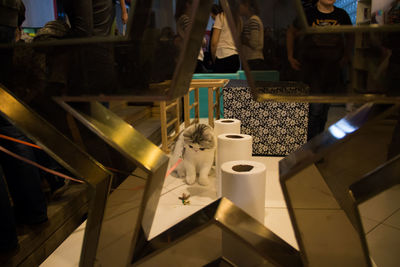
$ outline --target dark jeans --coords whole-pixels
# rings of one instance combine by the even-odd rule
[[[0,83],[1,83],[7,86],[10,81],[12,61],[13,61],[13,53],[12,49],[2,49],[4,48],[0,49]],[[0,24],[0,43],[4,44],[5,43],[12,43],[15,38],[15,28],[6,26],[1,26]]]
[[[18,242],[15,224],[14,214],[10,203],[6,185],[3,177],[0,177],[0,210],[1,214],[0,227],[0,252],[12,249],[17,246]]]
[[[81,0],[61,0],[65,12],[68,16],[71,26],[71,37],[75,37],[100,36],[108,36],[110,33],[111,27],[115,17],[115,4],[110,0],[83,1]]]
[[[310,103],[309,108],[308,129],[307,140],[309,140],[316,136],[324,131],[325,125],[327,120],[330,104],[316,103]]]
[[[206,73],[207,71],[203,63],[203,61],[199,60],[197,60],[196,68],[194,72],[195,73]]]
[[[252,59],[254,60],[249,60],[247,61],[249,66],[250,70],[255,71],[261,70],[265,70],[267,69],[267,65],[266,65],[264,60],[262,59]]]
[[[214,65],[214,72],[217,73],[235,73],[239,70],[240,66],[240,62],[239,55],[234,55],[224,58],[220,59],[218,58],[217,57]]]
[[[8,185],[10,193],[14,203],[14,209],[16,218],[18,222],[28,224],[35,224],[43,222],[47,220],[47,209],[45,196],[41,188],[41,179],[39,170],[35,167],[12,157],[2,152],[1,151],[0,158],[1,165]],[[0,145],[14,153],[34,161],[36,161],[35,155],[33,149],[21,144],[6,140],[0,140]],[[31,142],[25,135],[3,118],[0,116],[0,134],[12,137],[24,141]]]
[[[114,60],[112,47],[108,44],[95,44],[93,45],[87,45],[71,50],[71,66],[69,72],[69,94],[77,95],[99,93],[110,94],[115,86]],[[81,0],[62,0],[63,6],[71,25],[70,37],[110,36],[111,28],[115,17],[115,4],[110,0],[83,1]]]
[[[300,75],[302,81],[310,86],[310,94],[337,94],[344,90],[344,85],[342,75],[342,67],[340,63],[343,53],[343,52],[335,48],[314,48],[301,58],[301,68]],[[309,109],[308,140],[323,132],[326,124],[330,104],[311,103]]]

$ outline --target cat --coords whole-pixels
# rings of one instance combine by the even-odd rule
[[[216,139],[213,130],[213,128],[205,124],[197,124],[190,126],[183,131],[178,138],[173,151],[170,161],[170,165],[175,164],[182,157],[182,162],[176,167],[175,171],[179,177],[186,177],[186,183],[190,185],[195,183],[197,172],[199,175],[198,183],[205,186],[209,184],[209,180],[208,176],[214,161],[216,143]]]

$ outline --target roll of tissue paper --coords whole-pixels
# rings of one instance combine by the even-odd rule
[[[241,134],[240,133],[241,131],[240,126],[241,128],[241,124],[240,120],[234,119],[221,119],[214,121],[214,133],[217,138],[220,134],[231,133]]]
[[[233,134],[229,133],[227,134],[222,134],[218,136],[217,148],[216,165],[216,173],[217,191],[219,198],[221,195],[221,165],[226,162],[230,161],[241,160],[251,160],[252,154],[252,138],[250,135],[240,134]]]
[[[222,197],[225,197],[229,199],[237,206],[242,209],[261,223],[264,224],[265,200],[266,169],[264,164],[258,162],[243,160],[233,161],[226,162],[221,166],[222,180],[221,178],[222,186]]]

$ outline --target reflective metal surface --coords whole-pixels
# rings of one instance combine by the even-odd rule
[[[181,258],[176,257],[177,246],[182,246],[182,242],[195,242],[197,247],[209,246],[204,236],[209,237],[209,231],[216,233],[222,250],[204,250],[200,255],[198,250],[191,247],[189,253],[196,255],[197,262],[192,262],[193,266],[200,266],[207,263],[220,256],[224,256],[239,266],[244,266],[251,261],[260,266],[302,266],[298,252],[289,245],[258,222],[233,205],[229,200],[223,199],[212,204],[152,240],[148,241],[147,237],[150,230],[158,203],[164,179],[168,158],[162,151],[139,134],[132,127],[116,116],[101,104],[96,102],[84,103],[66,103],[58,99],[59,103],[74,116],[107,142],[124,156],[141,166],[148,174],[144,177],[129,177],[118,187],[111,194],[105,213],[105,219],[100,236],[100,241],[96,259],[98,263],[107,266],[112,265],[117,266],[124,265],[133,256],[131,263],[136,266],[153,266],[158,262],[157,266],[166,266],[166,261],[174,265],[181,263],[186,265],[191,262],[186,249]],[[114,250],[118,248],[119,258],[111,261]],[[127,192],[128,188],[136,188],[133,192]],[[118,204],[121,200],[125,201],[123,207]],[[117,214],[124,211],[123,216]],[[167,257],[161,261],[159,257]]]
[[[159,236],[151,240],[149,244],[149,255],[136,263],[139,266],[203,266],[218,258],[223,257],[236,266],[303,266],[300,259],[299,252],[289,245],[250,216],[237,207],[228,199],[222,198],[206,207],[168,230]],[[224,240],[229,239],[230,245],[235,244],[235,254],[224,255],[223,245],[227,245]],[[150,253],[157,249],[152,255]]]
[[[208,0],[193,0],[191,21],[178,50],[173,37],[174,13],[172,1],[160,1],[158,6],[153,1],[137,0],[131,11],[126,37],[95,37],[63,40],[51,40],[27,44],[0,45],[0,50],[6,47],[30,49],[46,58],[43,77],[21,78],[23,85],[15,81],[10,90],[16,98],[1,86],[0,93],[0,110],[6,117],[66,168],[89,185],[91,200],[80,265],[91,266],[98,264],[109,266],[144,265],[149,266],[206,265],[222,257],[224,263],[242,266],[371,266],[357,205],[398,182],[399,153],[387,151],[399,144],[394,141],[399,134],[399,106],[375,105],[371,103],[396,103],[400,102],[396,71],[397,67],[378,72],[391,59],[380,51],[395,50],[399,30],[397,26],[342,27],[315,29],[307,25],[300,1],[262,1],[265,5],[261,17],[270,19],[264,45],[264,60],[271,60],[265,68],[280,70],[281,80],[293,80],[283,63],[287,61],[283,42],[288,27],[298,15],[301,27],[299,34],[307,36],[318,34],[357,33],[353,63],[355,76],[361,79],[353,80],[350,87],[341,92],[333,90],[320,94],[314,92],[304,95],[269,93],[268,87],[260,89],[257,82],[263,80],[262,75],[257,79],[251,74],[252,68],[243,52],[238,24],[239,0],[221,0],[241,56],[249,83],[254,89],[254,95],[259,101],[356,102],[370,102],[354,113],[341,120],[297,151],[280,162],[281,182],[300,249],[300,253],[226,199],[218,200],[152,240],[147,240],[161,192],[168,159],[157,147],[98,102],[87,102],[92,100],[159,101],[178,97],[187,92],[200,48],[212,1]],[[105,141],[118,161],[130,161],[129,172],[138,166],[145,172],[122,178],[109,192],[111,176],[102,166],[65,137],[68,133],[64,114],[53,102],[54,96],[62,107],[93,132],[82,138],[94,158],[100,157],[93,148]],[[156,21],[154,11],[167,13],[165,22]],[[36,114],[34,110],[56,126],[62,134]],[[27,108],[18,98],[27,102],[33,109]],[[284,22],[278,21],[283,17],[288,19]],[[120,257],[113,257],[118,250]]]
[[[0,44],[0,49],[12,48],[19,53],[26,50],[31,50],[45,58],[45,66],[50,74],[59,71],[57,75],[63,78],[51,82],[50,87],[56,86],[62,88],[63,94],[79,96],[85,95],[94,97],[104,95],[112,96],[116,99],[120,96],[135,96],[134,101],[167,100],[182,96],[187,92],[197,59],[209,17],[212,0],[193,0],[190,9],[190,23],[185,31],[185,35],[178,40],[176,36],[175,5],[170,1],[165,2],[136,0],[130,10],[126,36],[118,36],[96,33],[101,30],[110,31],[103,25],[96,25],[96,19],[109,20],[100,16],[96,11],[100,5],[108,6],[103,13],[107,13],[109,1],[103,0],[93,2],[97,5],[81,6],[77,5],[74,11],[86,20],[93,11],[94,25],[86,30],[84,37],[69,35],[74,33],[74,28],[67,30],[65,35],[53,37],[52,32],[41,38],[37,38],[31,43]],[[44,84],[39,88],[48,94],[57,95],[62,94]],[[93,23],[88,21],[89,26]],[[74,1],[63,1],[67,3]]]
[[[155,213],[159,200],[169,159],[159,148],[138,132],[130,125],[114,114],[98,102],[80,103],[66,103],[59,100],[59,104],[67,110],[74,116],[111,146],[121,153],[122,156],[133,162],[148,174],[141,179],[129,178],[114,190],[110,197],[110,204],[106,208],[106,221],[100,234],[100,249],[97,258],[100,264],[103,259],[108,261],[114,252],[112,247],[105,245],[117,241],[123,238],[131,242],[123,244],[125,254],[119,253],[119,262],[123,262],[127,263],[132,254],[140,252],[140,244],[146,241],[153,223]],[[124,200],[126,207],[139,209],[128,217],[116,219],[112,219],[120,208],[118,205],[112,204],[112,199],[117,199]],[[127,199],[127,192],[120,189],[127,188],[127,183],[135,190],[129,194],[137,196],[132,199]]]
[[[39,145],[53,158],[78,178],[86,182],[89,187],[90,202],[86,229],[82,248],[81,261],[81,266],[93,266],[99,239],[99,235],[103,218],[112,175],[99,163],[69,140],[32,110],[23,104],[0,85],[0,112],[32,140]]]
[[[350,186],[350,194],[354,199],[357,204],[362,203],[368,200],[382,192],[396,185],[400,184],[400,154],[380,166],[375,170],[367,174],[359,181]]]
[[[366,104],[358,110],[335,123],[324,133],[316,137],[297,151],[280,161],[280,180],[303,260],[309,266],[371,266],[368,249],[357,206],[361,188],[372,190],[367,194],[375,194],[398,182],[397,163],[398,159],[388,153],[390,146],[396,146],[392,139],[399,134],[397,128],[400,107],[395,105],[382,105]]]
[[[258,101],[284,101],[319,103],[338,103],[353,102],[366,103],[371,101],[377,103],[399,103],[398,77],[400,72],[398,60],[400,41],[400,25],[392,24],[372,24],[366,25],[358,21],[364,20],[359,16],[367,16],[366,11],[358,11],[357,23],[353,25],[342,25],[314,27],[308,24],[303,6],[303,1],[299,0],[291,1],[259,1],[250,9],[250,13],[246,13],[246,4],[238,0],[222,0],[221,4],[224,9],[240,55],[242,67],[245,71],[248,82],[253,91],[254,98]],[[257,44],[262,50],[255,60],[255,43],[249,46],[246,34],[246,26],[249,21],[255,21],[254,17],[259,19],[257,27],[263,28],[264,40],[257,39]],[[311,90],[306,94],[295,93],[291,94],[285,93],[285,81],[301,81],[310,86]],[[252,71],[264,71],[266,70],[279,70],[281,81],[269,86],[257,83],[268,80],[268,77],[252,75]],[[295,69],[288,59],[288,37],[292,31],[294,40],[293,49],[294,57],[300,64],[299,69]],[[326,42],[338,42],[322,45],[317,45],[322,40]]]

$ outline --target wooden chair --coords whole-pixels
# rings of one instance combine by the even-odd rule
[[[200,121],[200,105],[199,88],[208,88],[208,120],[210,126],[214,127],[214,114],[217,119],[220,119],[220,91],[222,87],[226,85],[229,80],[225,79],[196,79],[192,80],[190,88],[183,98],[184,128],[188,127],[191,125]],[[160,106],[161,136],[162,142],[161,149],[168,154],[170,151],[169,147],[180,134],[180,105],[181,97],[171,102],[161,101],[156,103]],[[168,136],[168,128],[173,125],[175,125],[175,130],[172,136]],[[168,122],[167,115],[168,110],[172,109],[175,108],[175,112],[171,112],[172,117]],[[194,102],[190,105],[190,93],[194,90]],[[190,118],[190,111],[194,108],[195,114],[193,121]],[[215,93],[215,103],[214,100],[214,91]]]
[[[160,110],[161,132],[161,138],[162,144],[161,148],[164,152],[169,153],[170,151],[169,147],[172,142],[179,136],[180,130],[180,99],[182,98],[176,98],[178,99],[174,100],[167,105],[167,101],[161,101],[159,102],[160,106]],[[167,121],[167,111],[175,108],[175,112],[171,112],[172,115],[176,115],[171,118],[171,120]],[[173,125],[174,125],[175,130],[172,136],[168,136],[168,128]]]

